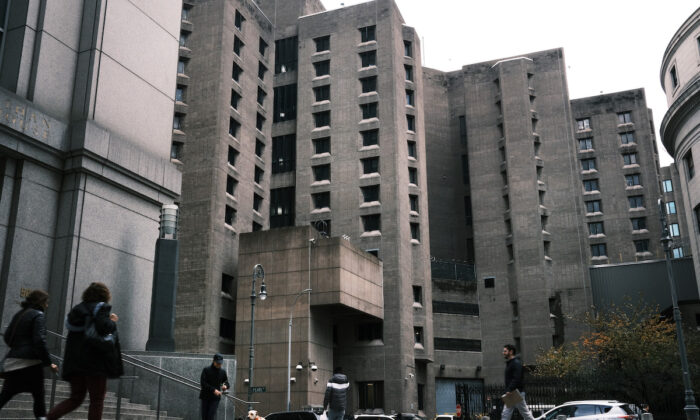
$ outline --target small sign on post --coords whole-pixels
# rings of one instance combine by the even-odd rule
[[[254,393],[265,393],[266,391],[266,387],[264,386],[255,386],[251,388],[251,391]]]

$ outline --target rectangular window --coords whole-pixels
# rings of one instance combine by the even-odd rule
[[[409,65],[404,65],[405,73],[405,80],[408,81],[413,81],[413,67]]]
[[[415,240],[420,241],[420,227],[419,223],[410,223],[411,236],[412,240]]]
[[[459,116],[459,120],[460,140],[460,144],[464,147],[468,146],[467,145],[467,135],[466,118],[463,114],[462,116]]]
[[[472,226],[473,222],[472,208],[471,201],[471,197],[469,196],[465,196],[464,199],[465,225],[468,226]]]
[[[415,168],[409,168],[411,167],[408,168],[409,174],[409,183],[414,185],[418,185],[418,176],[417,169]]]
[[[416,131],[415,118],[413,115],[406,115],[407,125],[407,130],[415,132]]]
[[[379,157],[373,157],[369,158],[361,159],[362,166],[363,170],[363,174],[368,174],[379,173]]]
[[[316,128],[328,126],[330,126],[331,119],[330,111],[325,111],[321,112],[313,113],[314,123]]]
[[[623,154],[623,161],[625,165],[631,165],[638,164],[638,157],[637,153],[625,153],[627,154]]]
[[[373,409],[384,409],[384,392],[383,381],[375,381],[373,382],[357,382],[358,390],[358,409],[364,410]]]
[[[259,184],[261,183],[264,176],[264,170],[261,168],[257,166],[255,166],[254,178],[254,182],[257,184]]]
[[[326,137],[313,140],[314,154],[318,154],[329,153],[331,152],[331,146],[330,137]]]
[[[261,231],[262,229],[262,225],[254,221],[252,223],[252,231],[254,232]]]
[[[234,340],[235,336],[235,322],[232,320],[224,318],[220,318],[219,335],[222,338],[229,340]]]
[[[364,341],[383,340],[383,325],[380,323],[364,323],[362,324],[358,324],[357,333],[358,341]]]
[[[256,116],[256,129],[260,131],[263,131],[265,120],[266,120],[261,114],[257,113]]]
[[[189,33],[181,32],[179,40],[179,46],[187,48],[188,44]]]
[[[315,44],[316,48],[316,52],[330,51],[330,35],[326,35],[328,36],[319,37],[314,39]]]
[[[321,86],[313,88],[315,102],[327,101],[330,100],[330,85],[324,85],[326,86]]]
[[[184,97],[185,87],[177,85],[175,95],[175,100],[178,102],[182,102],[185,100]]]
[[[233,207],[226,205],[225,210],[225,224],[230,226],[234,226],[233,225],[236,219],[236,211]]]
[[[235,14],[234,25],[239,31],[242,31],[242,25],[245,20],[246,20],[240,12],[236,10]]]
[[[666,208],[667,214],[676,214],[676,206],[674,201],[670,201],[666,203]]]
[[[404,56],[408,57],[412,57],[413,56],[412,43],[409,41],[404,40]]]
[[[633,144],[635,143],[635,139],[634,132],[625,132],[627,133],[622,133],[620,134],[620,138],[621,144]]]
[[[589,234],[592,235],[600,235],[604,234],[604,231],[603,222],[594,222],[592,223],[588,223],[589,230]]]
[[[684,155],[683,160],[685,165],[686,173],[688,177],[688,179],[692,179],[694,176],[694,161],[693,159],[692,150],[690,150]]]
[[[182,157],[183,147],[184,147],[183,143],[179,142],[172,142],[171,147],[171,152],[170,156],[172,160],[173,159],[180,160]]]
[[[330,164],[321,165],[313,166],[312,168],[314,179],[314,181],[330,181],[331,177]]]
[[[298,53],[298,40],[296,36],[275,41],[275,74],[284,73],[288,71],[294,71],[297,69]]]
[[[669,233],[670,233],[672,237],[676,237],[680,236],[679,224],[675,223],[669,225]]]
[[[467,185],[468,184],[470,183],[469,170],[469,163],[468,156],[466,155],[462,155],[461,158],[462,168],[462,172],[463,184]]]
[[[672,88],[675,89],[678,85],[678,78],[676,68],[674,65],[670,70],[670,76],[672,84]]]
[[[423,287],[414,285],[413,287],[412,285],[413,293],[413,299],[414,303],[417,303],[422,304],[422,288]]]
[[[235,291],[234,287],[235,283],[234,277],[230,275],[223,273],[222,272],[222,276],[221,291],[229,295],[231,295],[236,292]]]
[[[605,257],[607,254],[606,248],[606,244],[595,244],[590,246],[591,250],[591,253],[593,257]]]
[[[267,51],[268,44],[266,44],[268,43],[261,38],[259,40],[259,51],[260,55],[264,57]]]
[[[683,248],[681,247],[676,247],[678,248],[673,248],[672,253],[673,251],[673,258],[682,258],[684,255]]]
[[[600,213],[602,212],[602,208],[600,204],[600,200],[593,200],[589,201],[586,201],[586,213]]]
[[[414,90],[408,90],[407,88],[406,93],[406,104],[410,106],[415,106]]]
[[[272,174],[294,171],[295,169],[296,143],[295,133],[289,135],[273,137],[272,142]]]
[[[323,192],[321,193],[311,194],[314,207],[316,209],[330,208],[330,192]]]
[[[582,159],[581,162],[582,169],[583,171],[587,171],[596,170],[596,159],[594,158],[590,158],[588,159]]]
[[[360,80],[362,89],[362,93],[364,93],[375,92],[377,87],[377,76],[370,76],[372,77],[361,78]]]
[[[227,174],[227,178],[226,193],[232,196],[234,196],[238,182],[232,176],[228,175]]]
[[[422,345],[424,341],[423,331],[423,327],[414,327],[414,340],[415,344],[418,344]]]
[[[578,140],[579,146],[579,150],[592,150],[593,148],[593,139],[591,138],[583,138],[585,139],[580,139]]]
[[[376,51],[367,51],[369,52],[364,52],[359,54],[361,59],[361,68],[364,68],[372,66],[376,66]]]
[[[363,199],[363,202],[367,203],[370,202],[378,202],[380,198],[379,194],[380,190],[380,185],[373,185],[371,186],[361,187],[361,191]]]
[[[279,86],[274,88],[273,113],[273,122],[281,122],[296,119],[297,101],[297,84],[291,84],[289,85]]]
[[[229,126],[229,134],[234,137],[237,137],[241,124],[237,121],[231,117],[230,119]]]
[[[326,61],[322,61],[313,63],[314,68],[315,72],[315,76],[318,77],[328,75],[330,74],[330,60],[324,60]]]
[[[285,188],[270,189],[270,228],[276,228],[290,226],[294,226],[295,210],[295,187],[285,187]]]
[[[232,90],[231,93],[231,107],[237,110],[241,97],[237,92]]]
[[[634,174],[630,175],[625,175],[625,180],[626,184],[628,187],[637,186],[641,185],[640,180],[640,175],[638,174]]]
[[[242,52],[242,48],[244,47],[244,43],[236,36],[234,36],[234,40],[233,51],[236,55],[240,57]]]
[[[373,26],[362,27],[364,28],[359,28],[359,29],[361,36],[361,41],[362,43],[376,40],[376,26],[372,25]]]
[[[185,61],[179,59],[177,67],[177,72],[178,74],[182,74],[184,75],[186,70],[185,69],[186,65]]]
[[[638,231],[639,230],[643,230],[647,229],[646,221],[646,217],[641,217],[639,218],[634,218],[630,219],[632,224],[632,230]]]
[[[361,216],[362,223],[364,232],[368,232],[379,231],[381,230],[381,216],[378,214],[373,214],[371,215]]]
[[[264,143],[257,139],[256,138],[256,142],[255,153],[257,157],[262,158],[264,153],[265,145]]]
[[[638,195],[634,196],[629,196],[628,199],[630,209],[643,208],[644,206],[644,200],[642,195]]]
[[[672,181],[670,180],[664,180],[662,184],[663,186],[663,191],[667,193],[673,191]]]
[[[362,138],[362,143],[363,147],[369,146],[378,145],[379,137],[379,132],[378,128],[373,130],[360,131]]]
[[[636,240],[634,241],[635,249],[637,253],[648,252],[649,250],[649,241],[648,239],[644,239],[642,240]]]
[[[262,197],[257,194],[254,193],[254,197],[253,208],[256,212],[259,212],[260,211],[263,199]]]
[[[577,130],[580,131],[588,129],[590,129],[590,119],[588,118],[584,118],[582,119],[578,119],[576,120],[577,124]]]
[[[173,130],[182,130],[184,116],[179,114],[175,114],[173,118]]]
[[[378,114],[378,103],[376,102],[372,102],[374,103],[362,104],[360,105],[362,113],[362,119],[364,119],[377,118]]]
[[[262,88],[258,87],[257,90],[257,103],[262,106],[264,105],[264,101],[266,97],[267,94],[266,93]]]
[[[408,156],[412,158],[417,159],[417,155],[416,142],[414,141],[409,140],[408,142],[407,140],[408,152]]]
[[[264,78],[267,71],[267,67],[261,62],[259,62],[258,75],[258,77],[259,79],[264,81]]]
[[[584,190],[587,192],[599,191],[598,181],[597,179],[594,179],[590,180],[583,180]]]
[[[181,20],[184,21],[188,21],[189,17],[190,7],[186,6],[183,5],[183,7],[181,13]],[[4,21],[4,17],[5,13],[4,10],[0,12],[0,18],[3,19],[3,23]],[[0,2],[0,7],[4,7],[6,2]],[[0,30],[0,34],[2,32],[1,28]]]
[[[413,212],[419,212],[419,205],[418,196],[416,195],[410,194],[409,196],[410,210]]]
[[[231,146],[229,146],[228,149],[228,164],[235,167],[239,152]]]
[[[232,72],[232,78],[236,83],[240,82],[240,77],[243,71],[242,68],[235,63],[233,63]]]
[[[470,339],[450,338],[446,338],[434,337],[434,346],[435,350],[457,351],[464,352],[482,352],[482,345],[481,340]]]
[[[631,112],[622,112],[617,114],[618,118],[618,124],[625,124],[632,123],[631,114]]]

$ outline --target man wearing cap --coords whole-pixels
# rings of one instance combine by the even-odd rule
[[[199,397],[201,400],[201,412],[202,420],[215,420],[218,407],[222,393],[226,391],[229,387],[228,379],[226,371],[222,369],[223,357],[220,353],[214,355],[212,365],[205,367],[202,371],[200,380],[201,388]]]

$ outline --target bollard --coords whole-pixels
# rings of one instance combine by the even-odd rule
[[[641,415],[641,419],[644,420],[653,420],[653,416],[652,413],[644,413]]]
[[[567,418],[567,416],[565,415],[557,415],[556,418],[556,420],[566,420]]]

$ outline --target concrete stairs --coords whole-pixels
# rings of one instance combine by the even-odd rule
[[[23,393],[17,395],[0,410],[0,420],[35,420],[32,409],[33,403],[31,394]],[[120,420],[154,420],[158,418],[164,420],[183,420],[179,418],[167,416],[167,412],[161,410],[159,418],[156,413],[149,405],[131,403],[128,398],[121,398]],[[116,419],[117,398],[115,393],[108,391],[106,395],[102,419],[107,420],[112,420]],[[66,382],[58,381],[56,385],[55,405],[70,397],[70,385]],[[68,419],[87,419],[89,400],[89,394],[87,394],[83,405],[63,418]],[[45,395],[47,411],[49,410],[49,406],[51,391],[51,380],[45,380]]]

